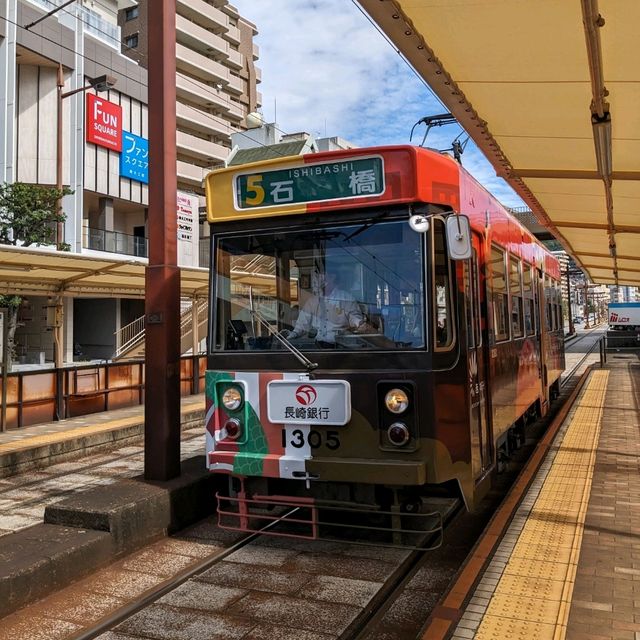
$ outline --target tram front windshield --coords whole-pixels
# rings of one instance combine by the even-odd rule
[[[278,333],[302,351],[322,349],[351,350],[409,350],[425,348],[426,329],[424,308],[425,272],[424,237],[412,231],[406,221],[381,221],[376,223],[353,224],[312,229],[281,230],[217,236],[215,248],[216,264],[214,338],[212,345],[213,351],[273,351],[286,349],[273,334]]]

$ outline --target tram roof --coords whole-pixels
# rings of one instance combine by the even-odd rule
[[[358,0],[365,9],[460,122],[503,177],[529,205],[541,223],[557,236],[566,250],[596,283],[640,285],[640,121],[637,106],[640,101],[640,72],[636,31],[640,20],[640,2],[631,0],[597,4],[597,0],[562,2],[555,0],[479,2],[475,0],[432,2],[413,0]]]
[[[7,295],[65,296],[145,298],[145,270],[148,260],[139,258],[131,258],[67,253],[45,248],[3,246],[0,250],[0,293]],[[181,267],[180,272],[181,295],[187,297],[206,297],[208,293],[208,282],[209,270],[193,267]]]

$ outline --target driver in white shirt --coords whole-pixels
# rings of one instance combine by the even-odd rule
[[[283,330],[282,335],[287,338],[292,339],[305,335],[315,338],[316,344],[322,348],[334,348],[337,334],[349,330],[355,333],[374,331],[372,327],[367,323],[358,305],[352,295],[346,291],[338,287],[335,274],[327,272],[318,288],[319,294],[311,296],[303,306],[292,331]]]

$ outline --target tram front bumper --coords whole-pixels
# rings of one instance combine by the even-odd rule
[[[242,452],[215,451],[208,454],[209,469],[215,473],[229,473],[241,476],[301,479],[308,477],[316,481],[361,483],[368,484],[413,486],[422,485],[427,482],[427,468],[424,461],[351,458],[338,458],[316,457],[303,459],[273,454],[258,454]]]

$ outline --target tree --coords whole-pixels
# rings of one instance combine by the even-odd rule
[[[15,334],[18,324],[17,320],[18,316],[18,310],[22,301],[21,296],[7,295],[0,295],[0,307],[5,307],[9,311],[5,320],[7,323],[7,348],[8,362],[11,362],[16,359],[15,348]]]
[[[66,216],[59,207],[59,201],[64,196],[74,192],[66,187],[61,190],[52,187],[16,182],[10,184],[6,183],[0,186],[0,243],[25,246],[36,245],[51,245],[56,243],[56,227],[58,222],[64,222]],[[68,245],[58,247],[68,249]]]

